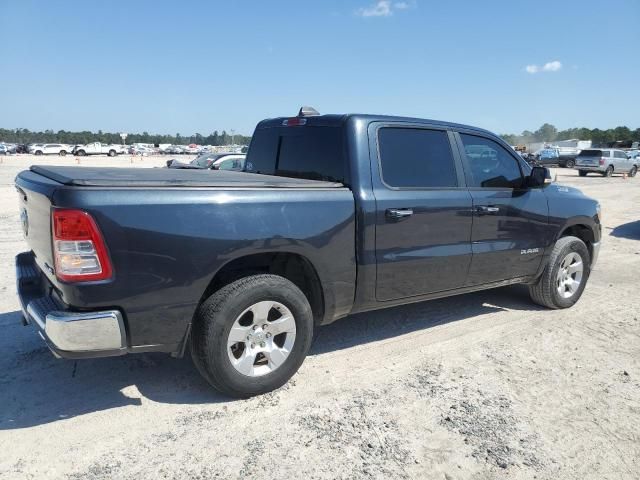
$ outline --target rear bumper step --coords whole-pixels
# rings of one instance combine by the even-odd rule
[[[120,355],[127,353],[126,334],[122,314],[117,310],[109,310],[90,312],[75,312],[52,296],[47,291],[43,277],[37,266],[32,252],[25,252],[16,256],[16,267],[17,289],[25,321],[37,327],[41,336],[55,355],[64,358],[88,358]]]

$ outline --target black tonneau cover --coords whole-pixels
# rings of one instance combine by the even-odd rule
[[[63,166],[50,166],[34,165],[29,169],[33,172],[65,185],[89,187],[231,187],[240,188],[244,187],[253,188],[337,188],[344,186],[340,183],[255,174],[243,172],[212,170],[191,170],[160,168],[134,168]]]

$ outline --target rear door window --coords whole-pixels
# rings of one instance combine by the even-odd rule
[[[485,188],[521,188],[523,184],[523,177],[519,163],[516,158],[497,142],[487,138],[461,133],[460,136],[463,144],[471,179],[469,186]]]
[[[378,144],[382,179],[389,187],[404,188],[423,188],[458,187],[456,170],[447,131],[404,127],[382,127],[378,132]]]

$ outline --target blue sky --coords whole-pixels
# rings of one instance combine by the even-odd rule
[[[191,2],[139,1],[62,1],[0,0],[0,128],[88,130],[194,134],[226,129],[249,135],[260,118],[295,114],[300,105],[312,105],[322,113],[375,113],[405,115],[468,123],[502,133],[517,133],[549,122],[559,127],[640,127],[640,0],[525,1],[329,0],[239,0]]]

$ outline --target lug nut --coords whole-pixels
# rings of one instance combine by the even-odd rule
[[[257,328],[257,325],[254,325],[252,328],[254,331],[257,330],[258,326]]]
[[[269,338],[272,336],[270,332],[267,332],[266,337]]]
[[[251,339],[251,335],[247,335],[247,340],[250,341]]]
[[[265,342],[261,342],[260,345],[261,347],[265,347]]]
[[[255,348],[255,344],[253,343],[251,343],[251,348]]]
[[[264,324],[262,327],[263,330],[267,329],[267,324]]]

